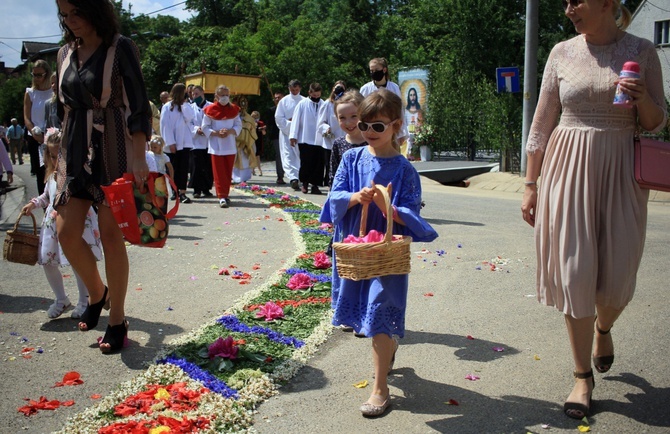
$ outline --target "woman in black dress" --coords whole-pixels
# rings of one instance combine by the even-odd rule
[[[58,53],[58,81],[59,103],[64,110],[62,146],[58,169],[57,218],[58,236],[63,249],[71,264],[89,289],[89,304],[79,323],[79,330],[87,331],[96,327],[103,307],[108,303],[111,307],[108,326],[100,345],[101,352],[118,351],[124,346],[128,329],[124,308],[129,272],[129,263],[122,234],[105,199],[101,186],[108,185],[125,172],[133,173],[137,187],[142,185],[149,173],[145,158],[145,146],[151,135],[150,110],[139,62],[138,50],[131,40],[118,34],[119,26],[111,0],[57,0],[61,25],[66,43]],[[92,204],[97,208],[100,232],[104,252],[107,287],[103,282],[97,268],[93,254],[81,237],[87,211]]]

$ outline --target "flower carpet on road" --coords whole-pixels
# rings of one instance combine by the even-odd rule
[[[298,250],[290,266],[266,282],[248,292],[232,307],[196,330],[168,344],[142,374],[119,386],[115,392],[103,398],[95,405],[69,419],[61,433],[148,433],[209,433],[246,431],[252,427],[254,410],[258,404],[276,393],[277,388],[294,376],[332,331],[330,301],[332,263],[324,253],[332,235],[332,227],[318,223],[319,207],[315,204],[256,185],[239,184],[236,189],[257,197],[283,214],[284,219],[293,223],[294,236]],[[53,407],[58,405],[42,397],[40,402],[33,402],[21,410],[26,414],[35,412],[40,406]],[[249,278],[237,270],[213,269],[212,272],[249,282]],[[68,378],[64,379],[74,383],[78,378]]]

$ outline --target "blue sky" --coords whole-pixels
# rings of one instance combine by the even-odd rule
[[[6,66],[14,67],[21,63],[20,54],[23,40],[42,42],[58,42],[60,38],[60,29],[57,17],[57,8],[55,0],[0,0],[0,61],[4,61]],[[123,0],[123,5],[127,10],[132,3],[132,14],[149,13],[183,2],[182,0]],[[160,12],[151,16],[160,14],[174,16],[181,20],[188,19],[192,14],[184,9],[185,4],[182,4]],[[45,38],[36,38],[40,36],[50,36]]]

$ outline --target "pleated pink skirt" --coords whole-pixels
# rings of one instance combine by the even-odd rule
[[[619,309],[625,307],[633,297],[637,273],[643,252],[646,232],[648,191],[640,188],[634,178],[633,157],[633,130],[602,130],[591,128],[567,128],[559,126],[553,132],[544,156],[536,215],[535,235],[537,254],[537,292],[539,301],[575,318],[594,316],[596,304]]]

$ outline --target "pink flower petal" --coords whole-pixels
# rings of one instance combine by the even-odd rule
[[[287,282],[287,287],[293,290],[305,289],[310,288],[313,284],[310,277],[306,274],[302,273],[297,273],[290,278],[288,284]]]

